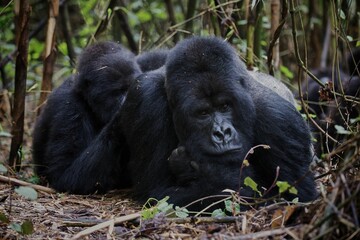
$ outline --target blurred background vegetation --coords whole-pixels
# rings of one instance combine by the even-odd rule
[[[299,96],[299,86],[308,81],[318,81],[319,87],[333,89],[317,78],[311,79],[307,76],[320,70],[327,70],[330,81],[341,78],[340,70],[349,73],[349,67],[346,60],[360,44],[360,3],[355,0],[218,0],[69,0],[5,0],[0,3],[0,163],[17,169],[31,167],[31,132],[39,110],[53,88],[62,83],[64,79],[75,72],[76,58],[86,46],[94,42],[106,40],[116,41],[126,46],[137,54],[151,49],[170,48],[182,39],[195,35],[216,35],[224,38],[236,48],[249,69],[260,70],[274,75],[285,83]],[[336,228],[337,234],[348,229],[359,229],[360,202],[359,197],[359,155],[359,117],[350,120],[356,125],[346,125],[332,137],[348,143],[346,146],[339,144],[333,149],[320,155],[322,167],[319,171],[322,183],[333,188],[341,186],[340,193],[328,201],[348,213],[344,219],[339,218],[334,226],[345,225],[344,229]],[[354,98],[348,99],[344,97],[344,92],[337,92],[354,108],[359,110],[359,94],[357,90]],[[322,209],[329,214],[329,205],[323,204]],[[302,107],[307,108],[307,99],[301,99]],[[307,113],[306,119],[321,118]],[[342,173],[347,176],[348,182],[339,177]],[[353,203],[345,199],[357,199]],[[347,223],[350,218],[354,225]]]

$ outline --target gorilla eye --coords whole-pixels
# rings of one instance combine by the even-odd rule
[[[197,111],[197,115],[200,117],[205,117],[209,115],[210,113],[210,111],[206,109],[201,109]]]
[[[200,115],[205,116],[209,114],[208,110],[201,110]]]

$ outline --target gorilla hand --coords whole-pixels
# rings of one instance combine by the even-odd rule
[[[169,158],[168,157],[169,165],[170,169],[176,178],[177,183],[180,185],[186,185],[188,184],[199,177],[199,166],[197,162],[193,161],[189,155],[186,151],[185,147],[181,146],[173,150]]]

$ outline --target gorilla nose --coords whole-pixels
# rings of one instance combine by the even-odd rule
[[[215,143],[219,144],[228,143],[232,138],[232,131],[230,127],[228,126],[219,126],[215,128],[212,135],[212,139]]]

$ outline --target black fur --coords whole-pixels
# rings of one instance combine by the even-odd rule
[[[134,60],[135,56],[130,52],[119,45],[114,43],[107,42],[94,45],[86,49],[79,60],[78,73],[71,77],[52,93],[36,124],[33,139],[33,157],[38,175],[46,177],[52,187],[60,191],[84,194],[92,193],[96,191],[103,192],[118,187],[126,187],[130,185],[129,177],[126,168],[126,161],[128,154],[124,139],[118,125],[119,111],[125,99],[128,87],[140,70]]]
[[[162,50],[157,50],[143,53],[138,56],[137,55],[136,62],[138,63],[140,67],[142,72],[146,72],[150,71],[155,70],[165,65],[165,64],[169,51],[165,49],[160,49]]]

